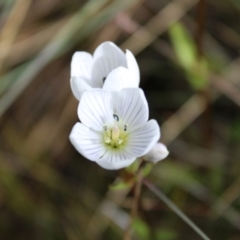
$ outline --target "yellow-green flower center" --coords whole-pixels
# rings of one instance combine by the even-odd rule
[[[115,120],[113,126],[109,128],[106,126],[104,126],[104,142],[108,147],[115,148],[120,148],[124,146],[126,144],[127,140],[127,126],[120,123],[119,120],[118,116],[115,114],[113,116]]]

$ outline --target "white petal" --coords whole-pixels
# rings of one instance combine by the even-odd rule
[[[86,91],[82,96],[81,101],[78,108],[78,115],[82,123],[88,127],[97,131],[103,131],[103,127],[108,124],[113,122],[113,113],[114,115],[113,107],[112,92],[108,92],[101,90],[92,90],[90,91]]]
[[[138,65],[136,60],[134,56],[131,51],[127,50],[126,51],[126,57],[128,68],[133,74],[133,78],[132,80],[134,83],[134,87],[138,87],[139,86],[140,78],[140,73]]]
[[[93,55],[94,59],[96,59],[100,57],[107,57],[113,60],[117,60],[123,62],[125,62],[125,66],[127,66],[126,63],[125,55],[124,55],[123,51],[112,42],[108,41],[104,42],[97,47]]]
[[[92,74],[91,76],[94,87],[102,87],[104,81],[107,77],[110,72],[114,69],[121,66],[127,68],[127,63],[125,55],[116,45],[111,42],[104,42],[95,50],[94,55],[94,61],[92,69]]]
[[[129,133],[129,138],[126,150],[128,151],[135,156],[138,157],[142,156],[149,152],[159,139],[160,137],[160,129],[158,123],[154,120],[150,120],[143,126],[139,129],[136,130],[130,134]]]
[[[84,92],[84,91],[92,89],[92,88],[83,78],[79,77],[73,77],[70,79],[70,83],[72,91],[77,100],[80,100],[82,95]]]
[[[118,96],[118,99],[114,100],[117,102],[117,112],[116,112],[122,120],[123,124],[126,124],[127,126],[128,131],[131,132],[139,128],[147,122],[149,116],[149,112],[148,105],[146,99],[142,90],[138,88],[133,88],[131,89],[122,89]]]
[[[82,154],[83,156],[92,161],[95,161],[99,159],[105,154],[106,150],[103,143],[102,135],[88,128],[82,124],[80,123],[76,123],[73,128],[71,132],[69,137],[71,142],[78,152]]]
[[[151,162],[156,163],[161,160],[162,160],[168,156],[169,152],[165,145],[161,143],[156,143],[153,147],[147,154],[143,156],[144,159]]]
[[[111,170],[115,170],[120,169],[126,167],[130,165],[135,161],[136,157],[134,157],[130,154],[123,150],[124,151],[114,151],[108,150],[104,155],[99,161],[96,161],[97,164],[106,169]]]
[[[92,55],[86,52],[75,52],[72,58],[71,65],[71,77],[84,77],[88,79],[89,79],[91,75],[91,71],[93,62],[93,58]]]
[[[124,88],[136,88],[135,83],[133,79],[134,77],[132,73],[127,69],[123,67],[119,67],[110,72],[104,84],[103,88],[104,90],[115,91],[119,91],[123,89]]]

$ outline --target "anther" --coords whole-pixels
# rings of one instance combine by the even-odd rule
[[[109,144],[111,141],[112,140],[108,137],[105,137],[104,139],[105,143]]]
[[[107,126],[104,126],[103,128],[106,132],[107,130]]]
[[[118,139],[117,141],[117,145],[118,143],[119,145],[123,143],[123,139]]]
[[[103,84],[105,82],[106,78],[107,77],[103,77],[103,80],[102,78]]]
[[[119,119],[118,115],[114,114],[113,113],[113,118],[117,121],[119,121]]]
[[[128,130],[127,129],[127,125],[124,125],[124,131]]]

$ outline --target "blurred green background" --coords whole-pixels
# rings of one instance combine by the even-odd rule
[[[72,127],[78,120],[76,111],[78,103],[71,93],[69,81],[71,57],[76,50],[92,52],[102,41],[113,41],[124,50],[129,49],[135,54],[141,71],[141,85],[149,102],[150,118],[155,118],[161,126],[161,141],[168,146],[170,153],[168,158],[157,164],[148,178],[161,190],[212,239],[225,240],[240,240],[240,111],[240,2],[236,0],[105,0],[0,0],[0,203],[0,240],[6,240],[95,240],[122,239],[123,228],[128,220],[132,195],[132,190],[112,191],[108,187],[118,176],[118,171],[108,171],[85,159],[71,146],[68,137]],[[134,223],[136,235],[133,239],[174,240],[195,240],[201,238],[145,186],[142,191],[139,214],[142,220]]]

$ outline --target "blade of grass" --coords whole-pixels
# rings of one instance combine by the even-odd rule
[[[20,76],[12,86],[10,90],[3,96],[0,102],[0,117],[23,91],[28,85],[36,74],[45,66],[51,61],[62,54],[66,51],[66,49],[72,47],[71,40],[73,35],[77,32],[84,26],[91,16],[95,15],[99,10],[101,8],[107,3],[107,0],[101,0],[97,1],[93,0],[87,3],[75,14],[55,36],[51,42],[41,51],[35,59],[31,61],[26,69]]]
[[[16,0],[7,0],[9,1],[4,0],[0,0],[0,4],[2,11],[1,9],[0,22],[4,21],[5,18],[11,10]]]
[[[0,47],[1,51],[0,58],[0,73],[1,71],[7,58],[12,45],[18,33],[22,23],[24,20],[26,16],[26,14],[31,4],[31,0],[17,0],[12,8],[10,13],[1,32],[0,39]]]
[[[197,233],[205,240],[210,240],[210,238],[196,225],[175,205],[168,197],[157,188],[148,180],[146,178],[144,179],[143,180],[143,184],[157,196],[174,212],[187,224]]]
[[[173,164],[164,162],[159,169],[155,168],[153,172],[153,176],[155,176],[158,181],[166,183],[171,185],[178,186],[183,189],[191,195],[195,197],[199,200],[205,203],[210,209],[213,216],[214,220],[216,220],[220,217],[224,218],[235,227],[240,230],[240,215],[237,209],[231,206],[230,205],[232,200],[228,196],[228,200],[226,197],[218,197],[213,191],[203,184],[196,179],[193,174],[193,169],[188,166],[184,164]],[[231,197],[236,198],[239,193],[235,189],[234,195],[231,195]],[[238,182],[236,182],[236,186]]]
[[[103,7],[107,2],[107,0],[95,1],[97,0],[92,0],[83,7],[83,9],[76,13],[50,43],[39,53],[37,57],[26,65],[26,69],[23,73],[15,82],[12,86],[10,90],[4,95],[0,101],[0,118],[8,108],[23,91],[28,85],[31,81],[35,75],[37,75],[40,70],[50,62],[63,54],[78,42],[92,33],[102,26],[120,11],[139,1],[140,0],[133,0],[126,2],[118,1],[114,2],[104,9],[98,14],[97,13],[101,7]],[[79,33],[77,38],[73,36],[81,29],[81,36]],[[91,16],[95,15],[92,21]],[[88,24],[86,25],[87,20]]]
[[[156,40],[158,36],[168,29],[172,24],[176,22],[185,15],[187,11],[193,7],[197,2],[197,0],[174,0],[168,4],[155,16],[148,21],[145,25],[140,27],[135,33],[122,44],[122,48],[126,49],[130,48],[135,55],[144,50],[148,46]]]

